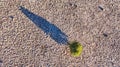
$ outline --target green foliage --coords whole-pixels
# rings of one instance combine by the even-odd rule
[[[81,55],[79,54],[81,54],[83,49],[82,45],[78,42],[74,41],[75,42],[69,43],[70,51],[72,55],[72,56],[77,57]]]

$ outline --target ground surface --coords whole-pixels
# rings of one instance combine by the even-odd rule
[[[120,67],[120,0],[0,0],[0,65],[3,67],[54,67]],[[32,12],[44,18],[48,21],[55,25],[60,29],[68,36],[68,40],[70,41],[74,41],[75,40],[79,42],[83,45],[83,51],[81,56],[79,57],[72,57],[70,53],[69,49],[67,45],[61,45],[54,41],[51,37],[47,35],[39,28],[29,19],[19,10],[19,6],[22,6],[26,8]]]

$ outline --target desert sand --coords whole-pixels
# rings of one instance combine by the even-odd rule
[[[120,67],[120,0],[0,0],[0,67]],[[70,50],[66,42],[68,41],[69,42],[73,41],[77,41],[82,44],[83,48],[83,52],[82,53],[79,57],[75,57],[71,56]],[[43,22],[47,22],[48,23],[43,23]],[[42,18],[40,21],[40,17]],[[39,24],[37,23],[40,22]]]

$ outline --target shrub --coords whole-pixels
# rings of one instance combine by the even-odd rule
[[[75,42],[68,43],[70,48],[70,53],[71,51],[72,56],[77,57],[81,55],[83,49],[82,45],[78,42],[74,41]]]

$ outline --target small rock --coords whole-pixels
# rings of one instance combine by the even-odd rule
[[[12,19],[15,17],[12,16],[8,16]]]
[[[109,36],[105,33],[103,33],[104,37],[108,37]]]
[[[78,8],[76,7],[78,6],[74,3],[68,3],[68,7],[73,10],[74,9]]]
[[[99,9],[103,11],[103,8],[100,6],[98,6]]]

